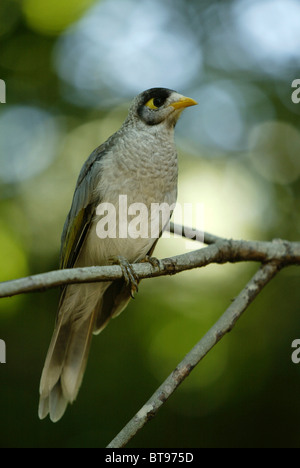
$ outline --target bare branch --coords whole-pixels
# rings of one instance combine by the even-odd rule
[[[124,447],[133,437],[148,421],[154,417],[159,409],[189,374],[193,369],[221,339],[227,333],[231,331],[237,321],[250,304],[257,296],[266,284],[276,275],[279,270],[278,264],[270,263],[262,266],[225,312],[206,334],[185,357],[178,365],[172,373],[163,383],[139,411],[110,443],[107,448],[117,448]]]
[[[205,266],[212,263],[222,264],[228,262],[254,261],[263,263],[276,262],[282,266],[293,265],[300,265],[300,243],[277,240],[266,242],[222,239],[206,233],[204,237],[205,242],[212,244],[207,247],[180,255],[164,259],[159,262],[159,266],[154,266],[147,262],[132,265],[133,269],[140,279],[175,274],[183,271]],[[0,283],[0,298],[31,292],[44,290],[68,284],[88,283],[106,281],[111,281],[122,278],[122,271],[119,265],[104,266],[59,270],[27,277],[11,281]]]
[[[182,226],[172,222],[170,223],[169,232],[187,238],[191,240],[196,240],[200,239],[202,240],[204,244],[210,245],[215,243],[218,241],[223,241],[226,239],[211,234],[194,229],[191,228],[186,226]]]
[[[174,274],[184,271],[205,266],[212,263],[223,264],[227,262],[235,263],[245,261],[261,262],[262,266],[221,317],[191,351],[187,355],[142,408],[107,447],[114,448],[123,447],[157,412],[162,405],[190,373],[193,369],[226,333],[230,331],[242,314],[263,288],[277,273],[281,268],[291,265],[300,265],[300,242],[289,242],[278,239],[270,242],[235,240],[229,240],[176,225],[170,224],[170,232],[195,240],[201,239],[207,247],[159,261],[159,264],[154,266],[148,262],[131,265],[139,279]],[[106,281],[112,281],[123,277],[122,268],[117,265],[104,266],[59,270],[6,282],[0,283],[0,298],[52,288],[69,284],[88,283]]]

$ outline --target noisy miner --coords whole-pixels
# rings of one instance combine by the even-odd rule
[[[70,285],[63,288],[60,299],[55,327],[43,370],[40,385],[39,417],[43,420],[49,413],[51,421],[56,422],[63,416],[68,404],[76,399],[85,371],[92,335],[101,332],[111,318],[115,317],[123,311],[137,287],[138,281],[130,264],[150,259],[159,236],[151,236],[150,224],[154,221],[151,212],[151,204],[166,204],[173,207],[176,203],[178,170],[176,149],[174,143],[174,127],[183,109],[198,104],[193,99],[185,97],[172,90],[163,88],[152,88],[138,95],[134,100],[129,110],[128,116],[119,130],[93,152],[83,166],[78,179],[71,208],[65,224],[62,236],[61,261],[60,265],[61,269],[104,265],[119,263],[124,273],[124,277],[117,281]],[[120,196],[126,197],[127,207],[136,203],[143,204],[147,210],[148,235],[138,236],[125,235],[119,232]],[[101,210],[101,206],[105,208],[113,206],[115,218],[112,231],[115,235],[103,235],[99,231],[99,222],[107,210]],[[158,223],[160,235],[166,224],[165,220]],[[167,223],[171,214],[169,211]]]

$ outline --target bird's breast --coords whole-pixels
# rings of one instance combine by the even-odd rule
[[[88,253],[91,261],[97,259],[98,264],[105,263],[109,257],[119,255],[126,257],[131,262],[138,261],[145,257],[155,242],[160,236],[174,209],[177,196],[177,156],[175,148],[171,143],[160,146],[154,145],[146,145],[144,141],[139,144],[126,145],[109,153],[101,163],[99,182],[96,188],[95,194],[99,201],[96,208],[94,220],[91,227],[87,244]]]

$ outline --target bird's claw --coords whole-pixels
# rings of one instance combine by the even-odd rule
[[[134,298],[134,294],[138,292],[138,287],[139,279],[132,267],[132,266],[125,257],[119,256],[115,256],[110,259],[111,263],[119,265],[121,267],[125,281],[127,286],[130,286],[130,294],[132,298]]]
[[[160,268],[160,260],[155,257],[154,257],[147,255],[146,256],[142,261],[144,264],[144,262],[146,263],[147,262],[151,264],[154,268]]]

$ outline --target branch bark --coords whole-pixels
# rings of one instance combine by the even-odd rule
[[[156,391],[147,402],[110,443],[106,448],[119,448],[124,447],[147,422],[154,417],[160,408],[189,374],[193,369],[221,339],[227,333],[231,331],[237,321],[255,298],[271,279],[276,275],[279,270],[278,264],[274,263],[270,263],[262,266],[231,304],[225,312],[206,334],[183,359],[176,368]]]
[[[131,265],[140,279],[159,276],[176,274],[183,271],[206,266],[212,263],[223,264],[227,262],[233,263],[247,261],[266,263],[272,262],[284,266],[300,264],[300,243],[284,241],[279,239],[272,242],[233,240],[223,239],[205,232],[203,241],[209,245],[205,248],[161,260],[158,266],[154,266],[147,262]],[[123,277],[121,267],[117,265],[59,270],[0,283],[0,298],[49,289],[68,284],[88,283],[117,280]],[[171,231],[176,232],[176,225],[171,225]]]
[[[261,263],[261,267],[221,317],[179,364],[172,373],[128,424],[121,431],[107,447],[114,448],[123,447],[154,415],[192,370],[197,365],[225,334],[231,330],[239,318],[268,282],[283,268],[290,265],[300,265],[300,242],[293,242],[277,239],[271,242],[236,240],[225,239],[208,233],[204,233],[180,226],[171,224],[169,230],[173,233],[191,239],[202,240],[206,247],[180,255],[160,260],[158,265],[154,266],[148,262],[131,265],[137,276],[141,279],[166,275],[170,275],[195,268],[200,268],[212,263],[223,264],[227,262],[235,263],[245,261],[252,261]],[[0,283],[0,298],[47,289],[70,284],[112,281],[123,277],[122,268],[117,265],[92,267],[54,271],[11,281]]]

